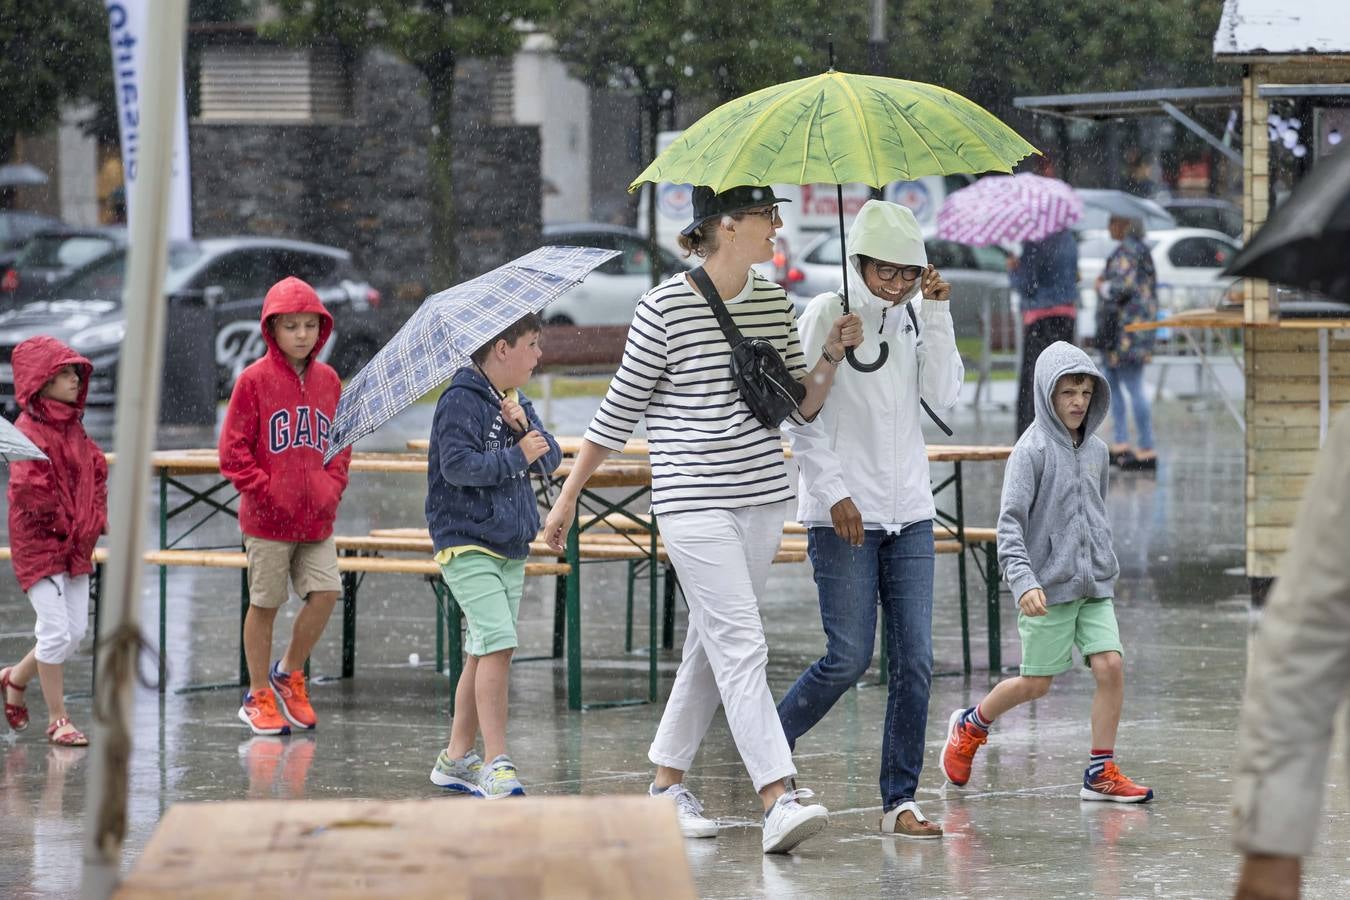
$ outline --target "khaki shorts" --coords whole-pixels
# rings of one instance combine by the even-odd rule
[[[265,608],[279,608],[289,598],[288,581],[294,586],[295,593],[302,599],[315,592],[342,592],[334,538],[308,543],[283,542],[245,535],[244,546],[248,561],[248,577],[250,604]]]

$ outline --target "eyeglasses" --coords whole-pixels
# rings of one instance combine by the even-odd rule
[[[779,210],[778,206],[774,205],[763,209],[751,210],[746,210],[743,214],[762,217],[771,223],[780,221]]]
[[[914,281],[921,277],[925,267],[916,265],[899,266],[872,261],[873,271],[878,278],[884,281],[891,281],[898,275],[902,275],[906,281]]]

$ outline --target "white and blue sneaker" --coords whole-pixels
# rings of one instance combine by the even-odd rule
[[[501,753],[481,769],[478,785],[480,794],[487,799],[492,800],[515,796],[525,796],[525,792],[519,779],[515,766],[507,755]]]
[[[777,799],[764,816],[762,846],[764,853],[787,853],[806,840],[820,832],[828,823],[828,810],[822,805],[803,805],[798,801],[814,796],[812,791],[802,788],[789,790]]]
[[[464,757],[457,759],[450,758],[447,751],[442,749],[429,776],[432,783],[449,791],[476,796],[482,796],[478,785],[484,762],[475,751],[471,750]]]
[[[683,838],[709,838],[717,836],[719,829],[718,822],[702,815],[703,807],[694,795],[681,783],[674,784],[663,790],[658,790],[653,782],[649,788],[649,795],[653,797],[667,797],[675,802],[679,825]]]

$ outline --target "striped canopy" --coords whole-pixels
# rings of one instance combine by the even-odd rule
[[[1083,216],[1083,204],[1074,189],[1063,181],[1030,174],[1019,174],[1010,176],[990,176],[953,193],[946,198],[938,212],[938,237],[973,246],[987,246],[1010,241],[1037,241],[1073,225]]]

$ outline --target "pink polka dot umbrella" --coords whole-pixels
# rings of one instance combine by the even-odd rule
[[[1072,187],[1060,180],[1029,174],[986,177],[949,195],[938,212],[938,236],[944,239],[975,246],[988,246],[1007,241],[1029,241],[1040,240],[1077,222],[1082,217],[1083,203]]]

